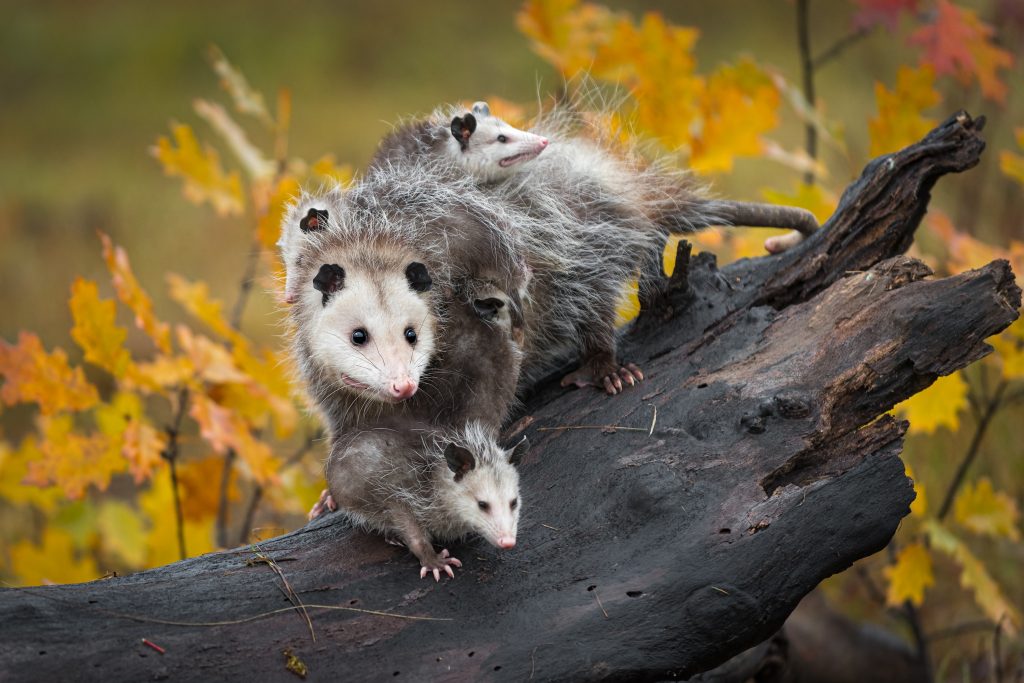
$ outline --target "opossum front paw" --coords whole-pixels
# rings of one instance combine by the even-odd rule
[[[626,386],[633,386],[644,379],[643,371],[633,363],[628,363],[624,366],[617,366],[617,364],[596,371],[592,368],[584,367],[564,377],[561,382],[562,387],[574,384],[578,387],[591,386],[596,386],[603,389],[608,395],[615,395],[622,392]]]
[[[310,522],[326,512],[333,512],[337,509],[337,505],[330,493],[326,488],[322,492],[319,500],[313,506],[308,515]]]
[[[421,563],[420,578],[424,578],[431,572],[436,582],[440,581],[440,572],[443,571],[451,578],[455,576],[452,567],[462,568],[462,564],[460,560],[450,555],[448,549],[442,549],[442,551],[429,561]]]

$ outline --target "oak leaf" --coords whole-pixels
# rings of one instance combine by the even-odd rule
[[[162,352],[170,353],[170,333],[168,324],[159,321],[154,314],[152,302],[135,277],[126,252],[122,247],[114,245],[105,233],[99,232],[105,262],[111,275],[112,281],[119,298],[134,314],[136,326],[147,334]]]
[[[184,183],[183,193],[188,200],[199,205],[209,201],[219,216],[243,214],[244,206],[241,178],[236,170],[226,174],[221,166],[218,154],[208,146],[202,151],[190,126],[183,124],[171,124],[174,142],[161,135],[151,152],[161,163],[167,176],[182,176]]]
[[[1024,157],[1006,150],[1000,152],[999,160],[1000,168],[1002,172],[1020,184],[1024,186]],[[1015,130],[1015,139],[1018,147],[1024,149],[1024,128],[1019,128]]]
[[[928,388],[896,406],[895,410],[910,421],[909,433],[931,434],[944,425],[953,431],[959,428],[959,412],[967,406],[967,385],[958,372],[944,377],[940,377]]]
[[[17,346],[0,339],[0,376],[5,381],[0,388],[0,397],[7,406],[22,402],[35,402],[43,415],[50,415],[67,410],[77,411],[87,409],[96,404],[99,398],[96,388],[89,383],[80,367],[73,368],[69,366],[66,353],[58,347],[50,353],[46,352],[39,338],[35,334],[21,331]]]
[[[26,436],[15,451],[5,440],[0,440],[0,498],[7,503],[17,506],[30,505],[50,516],[55,512],[58,504],[66,500],[63,491],[57,486],[38,486],[25,483],[28,474],[29,464],[43,458],[34,434]]]
[[[72,292],[69,303],[74,322],[71,332],[72,337],[84,352],[86,360],[108,371],[116,378],[124,377],[131,365],[131,356],[123,346],[128,332],[116,324],[116,307],[113,301],[100,299],[96,283],[79,277],[72,283]]]
[[[934,87],[935,73],[931,66],[925,65],[917,69],[905,66],[900,67],[895,88],[890,91],[880,82],[875,82],[875,96],[879,114],[868,122],[871,143],[870,155],[877,156],[897,151],[919,140],[936,126],[936,120],[922,116],[922,112],[940,103],[942,97]]]
[[[223,338],[231,340],[238,336],[237,332],[227,321],[223,313],[223,302],[210,296],[209,287],[205,282],[190,282],[181,276],[174,273],[168,273],[166,277],[169,287],[170,296],[194,317],[209,326],[211,330]]]
[[[93,558],[86,554],[77,554],[72,536],[65,531],[52,525],[47,525],[43,530],[40,546],[27,539],[15,543],[10,549],[10,565],[20,585],[59,584],[87,582],[98,578],[100,573]]]
[[[128,463],[122,456],[118,443],[102,433],[83,433],[76,430],[72,416],[68,413],[55,416],[39,416],[38,421],[39,425],[41,459],[29,463],[26,482],[38,486],[59,485],[69,499],[80,499],[90,485],[102,491],[108,487],[112,475],[125,471]]]
[[[917,606],[922,604],[925,590],[935,584],[931,557],[927,549],[921,543],[913,543],[902,548],[897,557],[895,564],[884,568],[883,572],[888,581],[886,599],[887,605],[898,606],[908,601]]]
[[[1013,541],[1020,541],[1020,535],[1017,525],[1020,514],[1015,502],[1008,494],[994,491],[991,480],[987,478],[982,478],[974,484],[967,484],[957,496],[954,507],[954,514],[956,521],[976,533],[1007,538]]]

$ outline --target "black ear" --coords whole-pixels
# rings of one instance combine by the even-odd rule
[[[324,264],[320,268],[318,273],[313,280],[313,284],[314,288],[322,293],[322,305],[326,305],[330,295],[342,289],[344,285],[345,273],[342,267],[336,264]]]
[[[300,222],[300,229],[304,232],[315,231],[320,230],[326,227],[329,217],[328,211],[314,208],[310,208],[306,216]]]
[[[448,467],[455,475],[455,482],[460,481],[463,476],[475,467],[475,459],[472,453],[468,450],[450,442],[445,449],[444,454]]]
[[[472,134],[476,129],[476,119],[472,114],[468,113],[461,117],[455,116],[451,123],[451,132],[453,136],[460,144],[460,148],[464,151]]]
[[[512,450],[509,455],[509,462],[514,466],[519,466],[523,456],[528,452],[530,445],[528,438],[524,436],[516,446]]]
[[[425,265],[418,262],[411,262],[406,270],[406,276],[410,286],[414,290],[420,292],[425,292],[430,290],[432,286],[432,281]]]
[[[492,321],[496,319],[499,311],[506,303],[500,299],[494,297],[485,299],[475,299],[473,302],[473,307],[478,316],[483,320]]]
[[[472,109],[472,113],[479,116],[489,117],[491,114],[489,109],[489,105],[484,101],[478,101],[473,104]]]

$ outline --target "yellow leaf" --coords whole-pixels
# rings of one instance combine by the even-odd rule
[[[313,176],[345,187],[351,183],[353,176],[353,170],[350,164],[337,164],[333,154],[326,154],[311,165],[310,170]],[[282,205],[277,220],[273,221],[274,240],[269,244],[272,248],[280,228],[280,218],[284,213],[283,205],[287,203],[298,195],[298,186],[296,181],[292,180],[295,189],[290,191],[289,196],[284,196],[284,191],[290,190],[291,185],[286,183],[284,178],[278,188],[279,201]]]
[[[131,364],[131,356],[124,347],[127,331],[116,325],[116,310],[114,301],[100,300],[96,283],[79,277],[73,283],[71,296],[69,303],[74,322],[71,332],[72,337],[84,352],[86,360],[108,371],[116,378],[124,377]]]
[[[997,352],[1001,363],[1003,377],[1009,380],[1024,379],[1024,317],[1017,320],[998,337],[989,340]]]
[[[208,285],[202,281],[193,283],[174,273],[168,273],[166,277],[169,284],[171,297],[193,316],[207,325],[217,334],[226,339],[232,340],[239,335],[229,324],[223,315],[223,303],[219,300],[211,298]]]
[[[915,498],[910,507],[912,516],[923,518],[927,511],[928,506],[927,501],[927,493],[923,483],[914,477],[913,471],[909,465],[905,465],[906,472],[906,476],[912,480],[915,493]]]
[[[639,289],[638,281],[634,280],[627,284],[623,294],[623,298],[616,311],[616,326],[620,327],[624,325],[637,317],[640,311],[640,304],[638,295]]]
[[[125,384],[126,388],[132,388],[147,392],[157,392],[188,383],[194,376],[194,369],[188,359],[183,356],[171,356],[159,354],[150,362],[136,364],[133,371]]]
[[[888,605],[897,606],[908,600],[913,604],[918,606],[922,604],[925,590],[934,584],[934,579],[931,556],[926,548],[918,542],[901,548],[894,565],[884,568],[883,573],[889,582],[886,599]]]
[[[172,131],[177,147],[167,137],[159,136],[156,147],[150,150],[161,163],[167,176],[181,176],[184,180],[184,196],[190,201],[197,204],[210,201],[218,215],[240,215],[244,208],[244,202],[241,181],[237,170],[226,175],[221,167],[218,154],[208,146],[202,151],[191,128],[184,124],[173,124]]]
[[[935,73],[929,65],[916,69],[902,65],[898,71],[896,88],[889,92],[881,82],[875,82],[875,93],[879,114],[868,123],[871,142],[870,155],[876,156],[896,151],[920,139],[936,125],[936,120],[921,116],[921,112],[938,104],[942,96],[933,88]]]
[[[833,214],[838,203],[838,199],[834,194],[823,189],[820,184],[812,185],[800,182],[794,193],[788,193],[768,188],[761,189],[761,196],[770,203],[797,207],[807,209],[813,214],[821,225]]]
[[[231,97],[238,111],[254,117],[259,120],[269,129],[275,129],[274,121],[267,108],[262,93],[252,88],[242,72],[228,61],[226,57],[218,47],[212,46],[208,49],[207,57],[214,71],[221,79],[220,85]]]
[[[49,524],[43,531],[41,545],[37,545],[28,540],[19,541],[10,548],[11,566],[20,585],[59,584],[87,582],[98,578],[100,574],[93,558],[87,555],[80,555],[75,552],[74,542],[70,534]]]
[[[67,410],[82,410],[92,407],[98,400],[98,394],[94,386],[89,383],[80,367],[72,369],[68,364],[66,353],[58,347],[48,355],[36,334],[22,331],[19,336],[18,345],[11,345],[0,339],[0,376],[5,380],[0,390],[0,397],[7,406],[22,402],[36,402],[44,416]]]
[[[282,222],[287,206],[300,192],[299,182],[294,178],[287,176],[280,179],[269,199],[267,210],[263,212],[258,221],[257,232],[257,240],[264,249],[276,251],[276,244],[280,235]],[[351,171],[348,167],[340,168],[335,167],[332,158],[325,158],[313,165],[313,172],[319,175],[330,177],[340,183],[348,168],[348,179],[344,183],[351,181]]]
[[[61,487],[68,498],[77,499],[83,496],[87,487],[91,485],[100,490],[106,490],[112,475],[126,470],[127,461],[121,456],[119,445],[102,433],[84,434],[75,431],[72,416],[63,414],[54,417],[42,416],[38,418],[39,430],[43,438],[40,448],[42,458],[29,463],[26,482],[39,486],[55,484]]]
[[[144,567],[146,559],[145,532],[139,512],[124,502],[116,501],[105,501],[100,507],[97,518],[97,526],[103,551],[117,557],[131,569],[140,569]]]
[[[1000,169],[1008,176],[1020,184],[1024,186],[1024,158],[1010,151],[1002,151],[999,158]],[[1018,147],[1024,149],[1024,128],[1019,128],[1015,130],[1015,137]]]
[[[955,520],[974,532],[999,537],[1004,537],[1014,541],[1020,540],[1020,534],[1016,525],[1019,518],[1019,512],[1013,499],[1005,493],[994,491],[991,480],[982,477],[975,485],[967,484],[957,496],[954,508]]]
[[[162,352],[171,353],[169,326],[159,321],[155,316],[150,298],[140,286],[131,269],[127,254],[122,247],[114,246],[108,235],[100,232],[99,236],[102,244],[103,255],[119,298],[134,314],[136,326],[146,332]]]
[[[174,501],[169,469],[165,468],[152,479],[149,489],[139,495],[139,506],[149,523],[145,541],[146,557],[146,566],[151,567],[165,565],[180,559],[176,518],[174,511]],[[186,519],[183,526],[186,550],[190,557],[213,551],[216,547],[214,540],[215,516],[211,514],[201,519]]]
[[[58,504],[66,499],[60,488],[54,486],[40,487],[24,482],[28,474],[29,463],[40,460],[43,456],[39,449],[34,435],[28,435],[21,443],[16,451],[12,450],[6,441],[0,440],[0,499],[16,506],[31,505],[42,511],[49,517],[55,511]]]
[[[939,427],[944,426],[955,432],[959,426],[958,412],[967,406],[967,386],[958,372],[944,377],[938,378],[930,387],[895,406],[895,410],[910,421],[909,433],[933,434]]]
[[[145,417],[141,400],[137,395],[127,392],[119,392],[110,403],[99,406],[95,412],[97,426],[102,434],[106,435],[110,440],[113,448],[119,448],[121,454],[127,461],[136,483],[140,483],[151,476],[152,471],[163,464],[162,453],[166,446],[166,435],[154,428]]]
[[[927,520],[924,525],[932,547],[951,556],[961,567],[960,583],[963,588],[973,590],[976,603],[993,623],[1001,623],[1011,638],[1017,634],[1021,626],[1021,615],[1018,609],[1008,601],[999,586],[988,573],[985,567],[955,535],[935,520]]]

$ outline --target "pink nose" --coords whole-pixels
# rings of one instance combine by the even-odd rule
[[[541,138],[539,142],[540,148],[544,148],[549,144],[549,140],[546,138]]]
[[[516,538],[508,536],[503,536],[498,539],[497,544],[498,547],[504,549],[510,549],[516,546]]]
[[[410,379],[406,379],[391,383],[390,392],[393,397],[399,400],[404,400],[414,395],[417,390],[418,386],[415,382]]]

